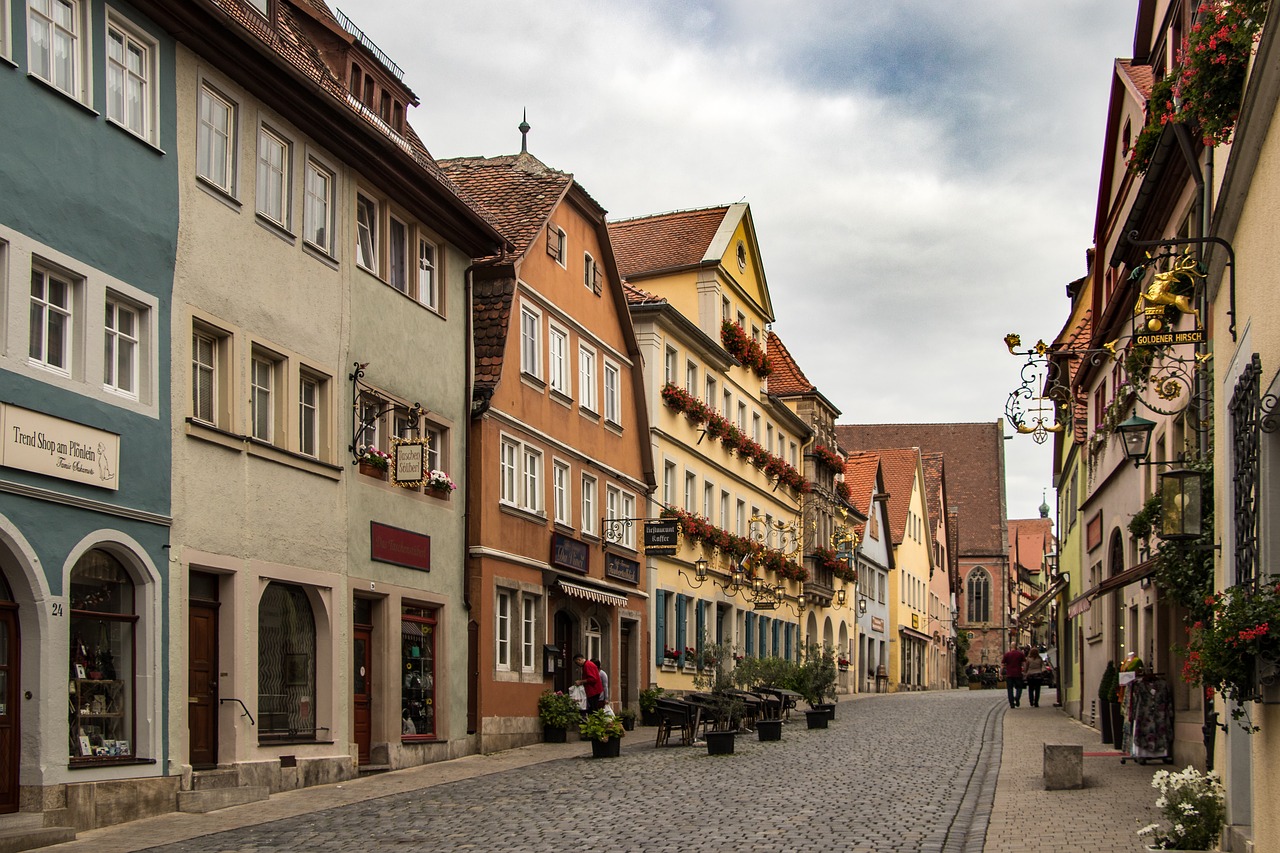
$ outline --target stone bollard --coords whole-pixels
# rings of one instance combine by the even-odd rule
[[[1056,745],[1044,744],[1043,770],[1045,790],[1079,789],[1083,787],[1083,747],[1079,745]]]

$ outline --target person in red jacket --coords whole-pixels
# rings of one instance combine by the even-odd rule
[[[1024,684],[1024,664],[1027,656],[1023,651],[1015,646],[1003,655],[1002,662],[1004,666],[1008,700],[1010,708],[1019,707]]]
[[[574,656],[574,664],[582,668],[583,677],[574,682],[583,687],[587,697],[587,712],[593,711],[603,707],[605,699],[603,686],[598,667],[580,653]]]

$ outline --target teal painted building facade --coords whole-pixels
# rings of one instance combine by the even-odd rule
[[[168,776],[165,648],[171,639],[167,602],[170,516],[170,316],[178,227],[178,201],[173,40],[129,3],[94,0],[0,0],[0,295],[4,319],[0,334],[0,720],[0,812],[65,810],[64,820],[82,829],[136,816],[129,807],[108,818],[110,799],[143,803],[177,787]]]

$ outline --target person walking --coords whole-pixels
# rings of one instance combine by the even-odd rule
[[[589,713],[602,707],[604,703],[604,692],[599,670],[595,664],[585,658],[583,654],[579,653],[574,656],[574,664],[582,669],[583,677],[573,682],[583,687],[587,697],[587,706],[586,711]]]
[[[1019,648],[1015,646],[1004,654],[1002,661],[1004,667],[1008,701],[1010,708],[1019,707],[1024,685],[1024,666],[1026,659],[1026,654]]]
[[[609,702],[610,691],[609,690],[609,675],[598,658],[593,658],[591,662],[596,665],[602,685],[603,704],[607,705]]]
[[[1031,707],[1039,707],[1041,688],[1044,682],[1045,668],[1044,660],[1038,651],[1029,646],[1024,651],[1026,658],[1023,669],[1028,700]]]

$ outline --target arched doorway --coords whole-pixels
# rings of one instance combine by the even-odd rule
[[[1122,590],[1118,589],[1110,593],[1111,600],[1110,604],[1111,626],[1110,635],[1111,657],[1119,667],[1125,656],[1124,600],[1121,594]],[[1113,577],[1124,571],[1124,543],[1120,530],[1113,531],[1108,553],[1108,576]]]
[[[571,614],[564,610],[556,611],[553,620],[553,640],[561,655],[560,664],[557,668],[554,680],[555,690],[563,692],[568,690],[576,676],[572,670],[573,655],[576,651],[574,640],[576,622]]]
[[[7,582],[0,575],[0,813],[17,812],[19,805],[19,771],[21,738],[18,695],[20,682],[20,644],[18,608]]]

